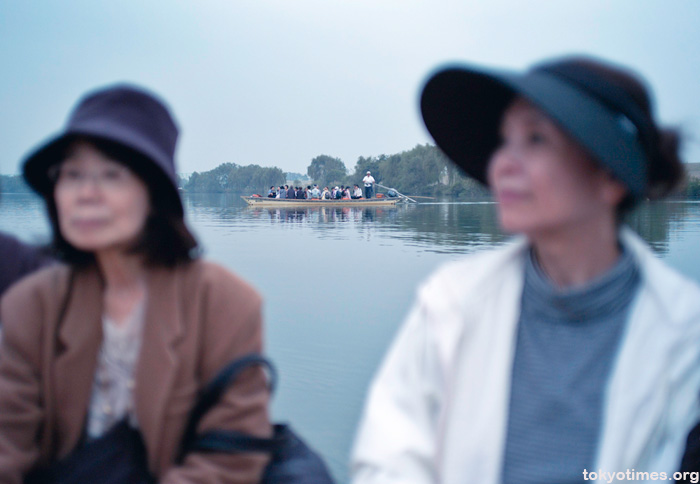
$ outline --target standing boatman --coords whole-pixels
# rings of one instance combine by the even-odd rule
[[[373,186],[376,180],[371,176],[371,172],[367,170],[366,175],[363,179],[364,187],[365,198],[370,200],[373,196]]]

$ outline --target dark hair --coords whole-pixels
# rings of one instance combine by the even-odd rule
[[[641,110],[646,122],[651,128],[651,139],[645,145],[648,161],[646,197],[652,200],[660,199],[669,194],[683,181],[685,174],[684,166],[680,156],[682,141],[682,133],[678,128],[661,127],[655,122],[651,97],[648,89],[640,78],[634,73],[614,66],[583,57],[575,60],[579,65],[593,71],[610,83],[618,88],[623,89],[632,100]],[[629,194],[619,206],[620,213],[625,213],[635,205],[635,201]]]
[[[187,227],[182,217],[170,198],[163,193],[154,194],[153,185],[149,181],[155,178],[157,169],[152,162],[144,160],[143,155],[120,144],[99,138],[87,137],[70,139],[66,144],[66,149],[71,145],[71,141],[82,140],[87,141],[107,157],[128,167],[145,183],[148,189],[151,208],[142,233],[129,250],[130,253],[143,255],[145,265],[152,266],[173,267],[178,264],[194,260],[199,256],[197,240]],[[79,266],[88,265],[94,261],[94,254],[75,248],[62,236],[58,222],[58,214],[52,190],[45,198],[53,235],[51,249],[55,256],[66,263]],[[62,162],[63,156],[57,161],[57,165]]]

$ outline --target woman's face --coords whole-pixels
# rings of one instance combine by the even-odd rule
[[[98,254],[102,251],[117,250],[128,250],[143,231],[150,208],[149,194],[145,183],[126,166],[107,157],[87,141],[77,141],[69,149],[63,162],[59,165],[54,194],[58,214],[59,228],[64,238],[77,249]]]
[[[588,223],[606,217],[614,224],[616,207],[625,195],[625,188],[595,163],[585,151],[562,131],[542,112],[524,99],[518,97],[505,112],[501,124],[501,144],[492,156],[488,168],[488,181],[499,204],[499,218],[504,231],[515,233],[523,233],[531,238],[554,231],[577,229],[592,226]]]

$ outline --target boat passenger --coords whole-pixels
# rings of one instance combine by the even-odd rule
[[[297,198],[296,197],[296,192],[293,186],[291,186],[285,185],[285,186],[287,189],[287,194],[286,198],[293,199]]]
[[[324,200],[330,200],[331,198],[331,194],[328,188],[329,187],[324,187],[323,191],[321,194],[321,199]]]
[[[278,197],[276,198],[285,199],[286,199],[286,190],[284,186],[279,186],[278,193]]]
[[[276,198],[276,194],[275,187],[273,186],[271,186],[268,192],[267,198]]]
[[[311,191],[311,198],[314,199],[320,199],[321,193],[319,190],[317,185],[315,184],[314,183],[313,188]]]
[[[353,190],[351,197],[353,199],[361,199],[362,197],[362,191],[359,186],[360,185],[355,184]]]
[[[302,187],[297,187],[296,192],[296,198],[299,199],[304,199],[306,198],[306,194]]]
[[[352,471],[354,484],[386,482],[516,484],[610,481],[600,473],[632,472],[636,481],[664,474],[669,481],[680,467],[688,432],[700,414],[700,287],[659,260],[649,246],[621,221],[626,211],[644,199],[664,197],[682,178],[678,132],[657,125],[646,85],[627,69],[588,57],[571,57],[540,63],[523,74],[456,64],[433,73],[421,92],[422,117],[437,145],[454,163],[493,190],[502,230],[520,235],[504,247],[477,253],[442,267],[420,287],[415,304],[372,383],[353,452]]]
[[[80,454],[91,459],[76,463],[81,470],[93,466],[89,476],[83,475],[80,482],[116,482],[112,473],[139,472],[139,482],[258,482],[268,459],[260,453],[220,454],[192,452],[181,463],[177,458],[187,420],[201,388],[232,360],[262,349],[261,297],[246,283],[223,267],[199,259],[196,240],[186,225],[178,188],[174,158],[178,129],[166,106],[152,94],[136,86],[116,85],[91,92],[82,99],[70,117],[64,131],[34,151],[22,165],[27,184],[44,198],[53,234],[53,245],[63,262],[36,272],[8,290],[0,307],[3,332],[0,350],[0,483],[57,482],[54,478],[34,474],[62,458],[70,459],[85,446],[93,449]],[[265,437],[272,433],[267,414],[268,396],[266,377],[261,369],[247,370],[206,415],[199,430],[233,430]]]

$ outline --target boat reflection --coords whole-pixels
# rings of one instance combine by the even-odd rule
[[[252,217],[259,218],[269,218],[271,222],[280,223],[337,223],[354,222],[359,223],[385,220],[396,213],[396,207],[328,207],[319,206],[319,207],[280,208],[276,207],[251,207],[248,212]]]

